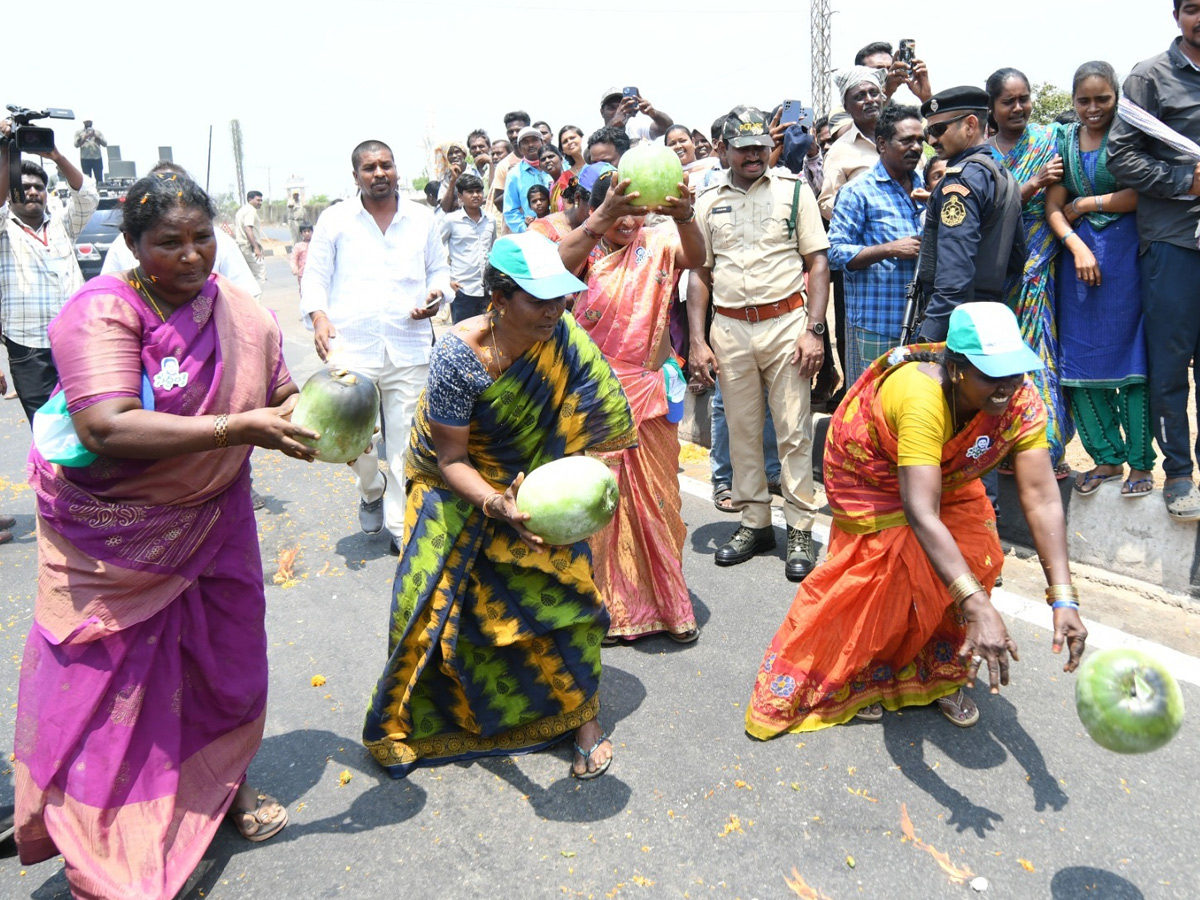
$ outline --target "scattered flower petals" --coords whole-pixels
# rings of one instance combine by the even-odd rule
[[[326,682],[325,676],[318,674],[313,675],[310,682],[312,687],[318,687],[323,686]]]
[[[338,777],[339,786],[344,786],[353,778],[352,773],[348,770],[343,770]]]

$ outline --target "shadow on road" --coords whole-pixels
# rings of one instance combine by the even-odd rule
[[[265,739],[252,765],[248,780],[279,799],[292,812],[290,824],[270,842],[277,844],[323,834],[358,834],[414,818],[426,804],[426,791],[411,782],[398,783],[377,766],[356,739],[319,729],[303,729]],[[308,821],[295,821],[295,800],[309,792],[325,777],[331,760],[333,765],[353,770],[355,779],[361,779],[374,785],[354,799],[348,808],[322,818]],[[199,900],[209,894],[234,856],[255,849],[255,845],[242,839],[231,826],[223,826],[176,900]],[[352,748],[346,754],[337,752],[342,747]]]
[[[359,571],[366,568],[367,563],[386,556],[391,556],[387,531],[385,530],[379,534],[369,535],[356,531],[339,539],[334,548],[336,553],[342,558],[346,571]]]
[[[563,777],[547,787],[541,787],[521,770],[519,760],[514,758],[486,758],[478,761],[479,765],[504,780],[528,797],[536,813],[544,819],[565,822],[593,822],[613,817],[626,808],[632,795],[631,788],[617,777],[621,758],[620,736],[616,734],[617,724],[637,710],[646,697],[645,687],[635,675],[607,664],[603,667],[600,720],[607,734],[613,738],[615,751],[612,765],[608,773],[592,781],[580,781],[569,776],[574,744],[571,736],[547,751],[562,760]]]
[[[1048,770],[1042,753],[1018,719],[1015,707],[1002,696],[975,690],[972,695],[980,709],[980,720],[973,728],[959,729],[947,722],[934,707],[906,709],[904,715],[886,714],[882,722],[885,747],[904,775],[950,812],[949,821],[960,833],[971,829],[981,838],[1003,818],[999,813],[974,803],[964,794],[948,784],[925,761],[925,743],[930,742],[964,769],[987,769],[1001,766],[1009,753],[1025,769],[1028,784],[1034,793],[1034,808],[1040,812],[1048,807],[1061,811],[1069,799],[1057,780]]]
[[[1144,900],[1144,894],[1134,884],[1123,878],[1108,871],[1091,867],[1069,867],[1056,872],[1051,882],[1051,900],[1092,900],[1092,898],[1104,898],[1104,900]]]

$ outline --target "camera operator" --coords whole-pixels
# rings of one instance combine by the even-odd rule
[[[10,194],[9,154],[17,151],[6,141],[0,152],[0,199],[7,201],[0,209],[0,329],[8,354],[13,383],[30,423],[36,410],[45,403],[58,380],[46,333],[49,324],[72,294],[82,286],[84,280],[75,258],[74,241],[97,207],[100,200],[95,186],[55,147],[44,157],[54,162],[71,189],[66,209],[52,216],[47,203],[48,175],[42,167],[26,158],[21,165],[21,202],[13,203]],[[0,136],[10,138],[14,129],[11,118],[0,122]]]

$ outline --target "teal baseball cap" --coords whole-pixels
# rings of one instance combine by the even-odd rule
[[[557,244],[535,231],[503,236],[495,242],[489,254],[489,264],[510,277],[526,292],[538,299],[551,300],[584,290],[586,284],[566,270],[559,256]]]
[[[978,369],[988,376],[998,378],[1042,370],[1043,362],[1022,340],[1019,325],[1014,314],[1006,305],[996,302],[968,302],[957,307],[950,316],[946,343],[949,350],[962,354]]]

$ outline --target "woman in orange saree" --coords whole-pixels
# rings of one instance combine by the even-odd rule
[[[674,220],[647,228],[644,209],[630,204],[636,193],[627,194],[628,181],[617,184],[612,170],[602,173],[591,186],[589,218],[560,244],[560,255],[568,269],[582,271],[589,289],[576,300],[575,319],[598,345],[620,381],[630,403],[637,431],[637,447],[599,455],[614,471],[620,490],[620,502],[613,522],[590,539],[596,582],[611,617],[607,643],[663,631],[680,643],[693,641],[698,635],[692,604],[683,573],[682,550],[686,535],[676,471],[679,452],[676,418],[669,416],[665,379],[670,368],[679,374],[668,336],[671,297],[678,271],[700,263],[704,256],[703,239],[694,221],[689,192],[680,185],[682,199],[656,210]]]
[[[986,660],[992,692],[1008,682],[1008,655],[1018,651],[988,596],[1004,558],[991,507],[978,478],[1012,453],[1022,507],[1047,574],[1047,601],[1054,606],[1053,652],[1070,647],[1064,671],[1074,671],[1087,639],[1068,566],[1063,513],[1045,438],[1045,410],[1027,373],[1042,364],[1022,342],[1015,316],[1002,303],[966,303],[952,314],[947,344],[903,347],[876,361],[851,389],[833,417],[826,449],[825,486],[834,519],[827,559],[802,584],[784,622],[765,651],[746,714],[746,732],[762,740],[787,732],[815,730],[859,718],[877,722],[887,710],[936,702],[950,722],[964,728],[978,721],[979,711],[961,688],[972,685]]]

